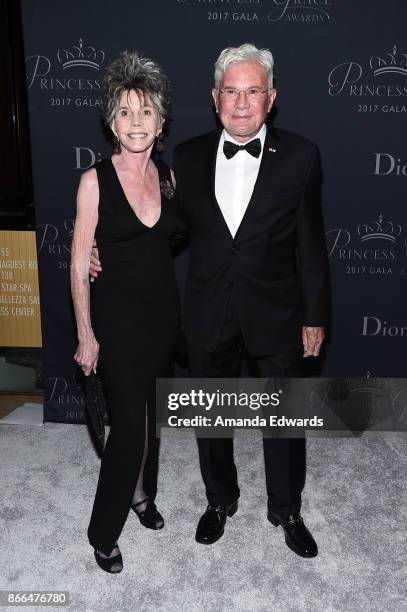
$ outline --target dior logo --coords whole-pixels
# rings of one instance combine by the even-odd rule
[[[80,170],[84,170],[89,168],[95,164],[96,162],[101,160],[101,152],[94,152],[91,148],[87,147],[73,147],[75,154],[74,169]]]
[[[366,336],[375,336],[379,335],[389,337],[402,337],[407,336],[407,326],[389,325],[387,321],[383,321],[375,316],[364,316],[362,319],[363,322],[361,335]]]
[[[375,153],[375,162],[373,174],[376,175],[384,176],[392,174],[398,176],[407,176],[407,163],[404,163],[400,158],[396,157],[391,154],[387,153]]]

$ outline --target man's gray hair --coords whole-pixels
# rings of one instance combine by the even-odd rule
[[[161,67],[151,59],[142,57],[137,51],[123,51],[108,67],[102,82],[102,108],[103,118],[107,126],[111,125],[120,102],[122,92],[133,90],[149,99],[156,109],[162,121],[168,117],[170,107],[169,82]]]
[[[244,62],[255,61],[262,65],[266,69],[270,90],[273,86],[273,73],[274,61],[273,56],[270,50],[265,48],[259,49],[254,45],[250,43],[245,43],[237,47],[229,47],[224,49],[220,54],[215,64],[215,70],[214,74],[215,88],[218,90],[225,72],[231,65],[240,62]]]

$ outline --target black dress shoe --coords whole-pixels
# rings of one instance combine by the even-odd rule
[[[131,509],[135,512],[143,526],[154,530],[158,530],[164,528],[164,520],[162,516],[157,509],[155,503],[148,498],[147,498],[135,504],[131,504]],[[147,504],[144,511],[138,513],[137,506],[147,502]]]
[[[211,544],[217,541],[223,535],[226,518],[234,515],[238,508],[238,500],[227,506],[222,506],[208,505],[205,512],[200,519],[197,527],[195,539],[198,543],[205,544]]]
[[[318,552],[317,544],[310,532],[305,525],[300,514],[292,514],[287,517],[281,517],[270,511],[268,511],[267,519],[276,527],[281,524],[282,527],[285,533],[285,541],[287,545],[292,551],[301,556],[308,558],[317,556]]]

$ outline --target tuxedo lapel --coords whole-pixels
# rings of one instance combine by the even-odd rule
[[[208,183],[210,192],[209,194],[212,204],[215,209],[220,222],[223,226],[226,233],[231,239],[233,239],[218,202],[216,196],[215,187],[216,165],[217,159],[217,155],[219,143],[223,130],[219,129],[218,131],[214,133],[214,137],[211,143],[210,154],[210,163],[209,161],[210,171]]]
[[[279,150],[278,137],[274,130],[268,126],[262,154],[259,170],[252,194],[240,224],[235,235],[235,239],[239,236],[242,226],[246,222],[251,210],[254,206],[265,190],[271,188],[275,178],[274,170],[278,162]]]

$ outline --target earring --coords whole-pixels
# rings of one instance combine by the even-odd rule
[[[164,152],[164,145],[162,132],[160,132],[156,137],[156,149],[160,154],[163,150]]]
[[[116,135],[115,134],[113,139],[114,143],[114,151],[113,149],[114,154],[120,154],[121,150],[121,148],[120,141]]]

